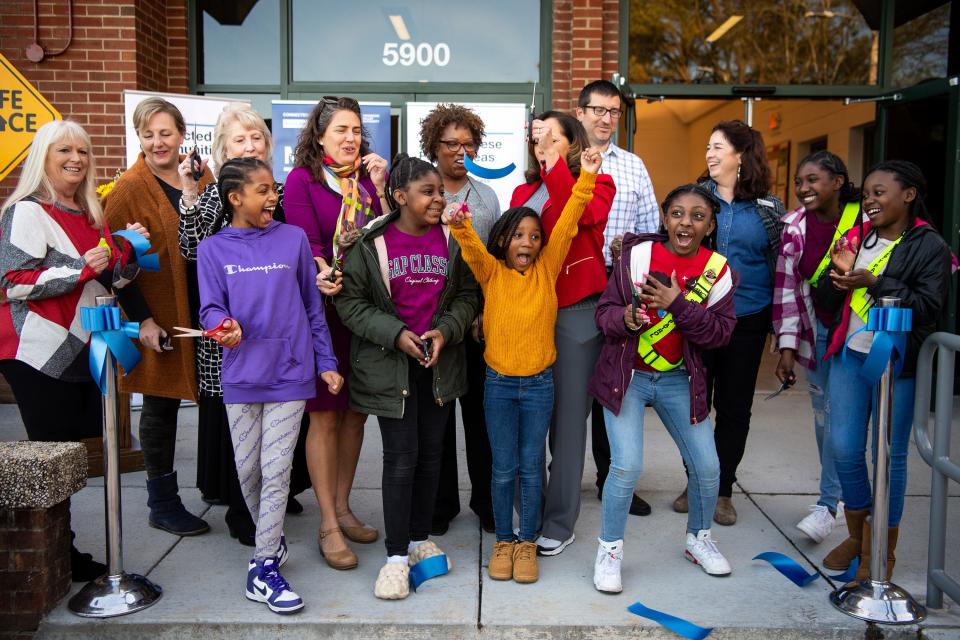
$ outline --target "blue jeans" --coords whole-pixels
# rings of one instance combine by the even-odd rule
[[[515,482],[519,473],[520,497],[519,513],[520,519],[519,539],[523,541],[535,541],[540,507],[546,438],[551,420],[554,397],[553,373],[550,368],[531,376],[505,376],[487,367],[484,392],[484,408],[492,456],[492,470],[491,491],[497,541],[513,541],[513,503]]]
[[[828,388],[831,399],[830,436],[846,509],[856,510],[869,509],[872,505],[872,493],[866,462],[866,448],[869,417],[876,409],[876,387],[860,377],[859,372],[866,355],[849,349],[844,363],[840,353],[832,358]],[[894,384],[893,413],[890,428],[890,493],[888,527],[898,526],[902,515],[907,477],[907,455],[913,417],[915,384],[915,378],[897,378]],[[876,461],[876,423],[870,425],[872,434],[872,461]]]
[[[830,369],[832,360],[822,361],[828,345],[827,336],[829,329],[817,319],[815,329],[816,334],[815,353],[816,370],[805,369],[805,373],[814,414],[815,435],[821,464],[820,477],[820,494],[817,504],[826,507],[835,515],[841,494],[840,482],[837,475],[830,435],[830,397],[827,392]]]
[[[611,452],[611,467],[603,488],[601,538],[605,543],[623,539],[627,517],[635,486],[643,469],[643,427],[645,406],[652,406],[676,443],[689,473],[688,488],[688,513],[687,532],[696,534],[701,530],[710,528],[718,497],[720,470],[713,432],[709,418],[697,424],[691,424],[689,385],[686,370],[681,368],[667,373],[635,371],[624,396],[619,415],[615,415],[608,409],[603,410]]]

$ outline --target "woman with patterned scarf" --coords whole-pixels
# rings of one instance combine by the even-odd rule
[[[382,214],[385,206],[384,193],[387,162],[371,151],[362,127],[359,103],[351,98],[324,97],[311,112],[301,133],[294,154],[294,167],[285,184],[284,207],[288,222],[305,229],[318,268],[317,285],[320,290],[340,373],[347,380],[350,369],[350,333],[342,324],[330,299],[341,291],[342,254],[356,238],[366,222]],[[348,409],[349,393],[329,394],[325,384],[319,384],[316,398],[307,402],[310,424],[306,439],[308,467],[321,512],[319,548],[328,565],[336,569],[351,569],[357,566],[357,557],[347,545],[344,537],[358,543],[372,543],[378,539],[378,531],[359,520],[350,510],[349,497],[360,453],[366,416]]]

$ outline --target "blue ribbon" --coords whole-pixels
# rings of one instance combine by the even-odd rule
[[[495,169],[483,167],[475,163],[468,155],[464,154],[464,165],[467,171],[482,178],[489,179],[496,179],[504,177],[513,172],[517,165],[511,162],[508,166]]]
[[[845,362],[847,346],[852,338],[861,331],[869,331],[874,332],[870,350],[860,370],[860,376],[874,385],[878,382],[891,358],[895,355],[894,370],[895,376],[899,376],[903,364],[906,347],[906,336],[912,329],[912,309],[896,307],[873,307],[869,310],[867,323],[851,335],[845,343],[842,356]]]
[[[422,560],[410,568],[409,578],[412,589],[416,592],[417,588],[424,582],[428,580],[449,573],[447,558],[445,554],[440,554]]]
[[[799,587],[803,587],[811,583],[819,577],[819,573],[808,574],[804,568],[793,559],[781,553],[772,551],[768,551],[759,554],[752,559],[757,560],[764,560]]]
[[[140,362],[140,353],[128,338],[139,338],[139,323],[122,321],[118,307],[100,307],[81,307],[80,311],[82,328],[91,332],[89,363],[92,375],[102,393],[106,394],[105,366],[107,357],[111,357],[123,367],[126,374]]]
[[[712,628],[706,628],[698,626],[688,621],[657,610],[650,609],[638,601],[628,607],[628,611],[636,615],[650,619],[675,633],[691,640],[703,640],[712,632]]]
[[[142,270],[155,272],[160,270],[158,253],[148,253],[151,247],[149,242],[144,236],[137,232],[132,230],[127,229],[114,232],[112,236],[119,236],[123,238],[131,245],[134,250],[137,263]]]
[[[844,573],[836,575],[829,575],[828,577],[832,580],[844,583],[850,582],[856,574],[859,564],[859,557],[855,557],[848,568]]]

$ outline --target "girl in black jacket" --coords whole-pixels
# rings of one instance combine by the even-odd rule
[[[926,182],[917,165],[904,161],[886,161],[874,167],[865,177],[861,207],[868,220],[855,227],[831,249],[831,269],[822,276],[815,294],[827,307],[834,306],[840,313],[830,335],[826,358],[832,358],[828,388],[830,407],[830,436],[842,489],[849,538],[823,558],[825,567],[844,571],[859,554],[860,564],[854,583],[866,578],[869,573],[872,496],[865,457],[869,417],[875,411],[874,382],[862,376],[861,369],[872,346],[873,333],[864,330],[870,307],[882,297],[897,297],[901,307],[912,309],[913,319],[900,373],[894,383],[894,402],[890,430],[890,488],[887,580],[892,576],[900,520],[902,515],[907,474],[906,467],[913,413],[917,352],[924,339],[933,332],[947,300],[951,263],[950,248],[926,220]]]

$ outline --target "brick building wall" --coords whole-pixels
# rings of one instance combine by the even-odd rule
[[[64,53],[34,63],[27,60],[25,50],[34,40],[34,0],[3,0],[0,4],[0,50],[61,114],[80,123],[91,134],[98,167],[98,181],[107,181],[125,162],[123,111],[123,89],[135,89],[185,93],[188,88],[188,66],[186,0],[73,0],[73,37]],[[59,0],[39,0],[38,5],[38,39],[47,51],[58,51],[69,43],[69,3]],[[8,196],[19,176],[18,167],[0,183],[0,199]]]
[[[609,79],[618,71],[619,23],[619,10],[620,0],[555,0],[553,6],[553,38],[552,75],[553,93],[552,108],[560,110],[571,110],[575,107],[580,90],[589,82],[599,79]]]

